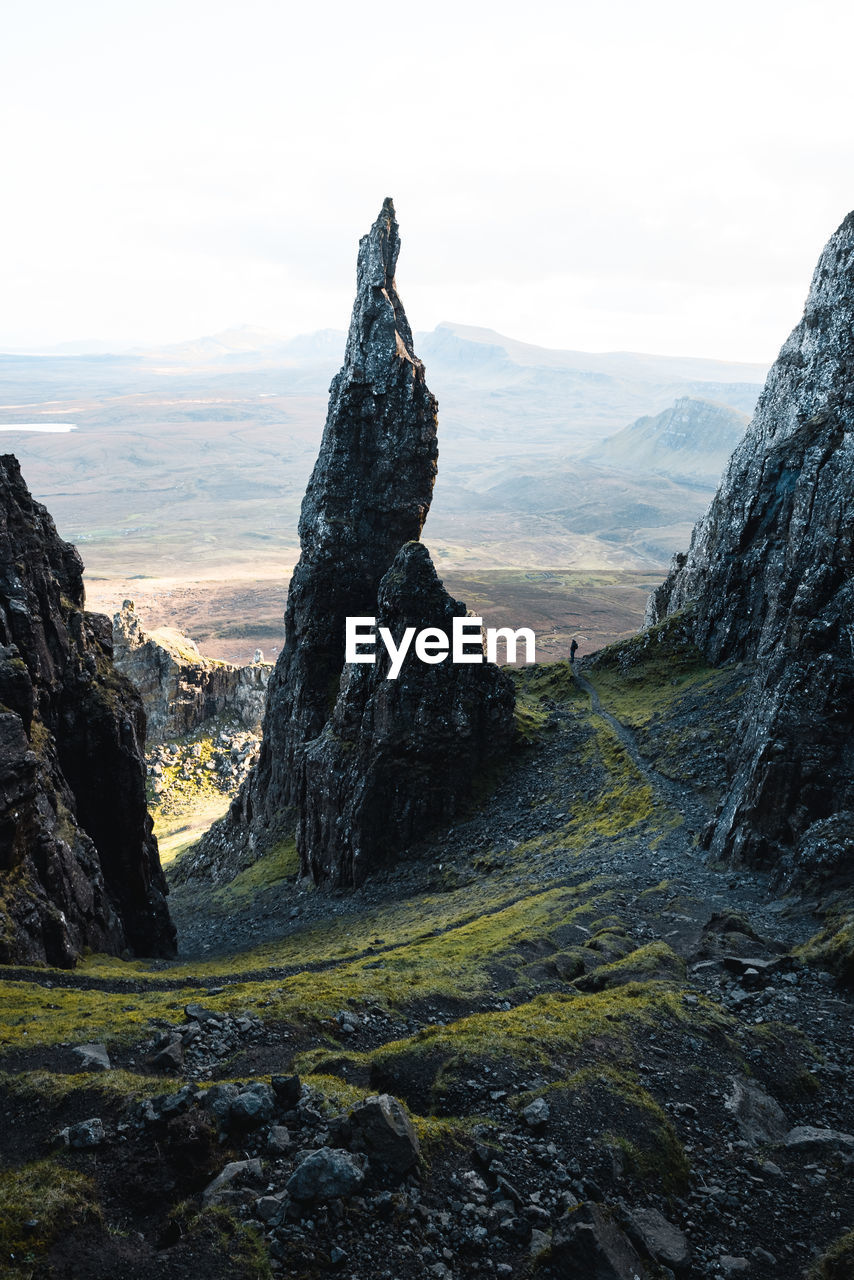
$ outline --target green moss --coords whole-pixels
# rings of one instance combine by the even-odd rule
[[[181,1020],[180,1012],[187,1001],[198,998],[201,992],[185,989],[178,993],[171,991],[153,991],[135,994],[130,999],[127,994],[83,989],[75,987],[47,989],[38,981],[31,982],[0,980],[0,1052],[9,1047],[28,1047],[105,1040],[132,1042],[146,1036],[154,1019]],[[52,970],[46,969],[40,972],[46,977]]]
[[[626,955],[593,971],[577,981],[578,986],[590,991],[597,991],[621,986],[629,982],[665,981],[676,985],[685,979],[685,963],[665,942],[657,941],[633,950]]]
[[[650,818],[654,811],[654,794],[651,786],[642,775],[615,732],[600,717],[592,717],[593,736],[582,752],[585,766],[604,769],[605,784],[596,796],[574,810],[571,835],[573,843],[585,845],[597,837],[614,837],[622,835]]]
[[[255,897],[257,893],[268,887],[299,873],[299,858],[297,853],[295,839],[291,838],[276,844],[259,859],[241,872],[225,887],[214,890],[211,896],[214,903],[225,911],[243,906]]]
[[[595,1045],[597,1059],[626,1063],[634,1059],[634,1045],[643,1030],[666,1022],[679,1025],[705,1025],[705,1013],[702,1009],[689,1016],[679,994],[658,983],[632,983],[613,991],[594,994],[542,994],[509,1010],[470,1015],[449,1024],[424,1028],[413,1036],[383,1046],[369,1053],[351,1055],[346,1064],[355,1071],[369,1071],[372,1079],[404,1097],[420,1112],[448,1111],[444,1098],[451,1096],[456,1085],[488,1063],[495,1079],[515,1078],[516,1069],[536,1067],[568,1072],[578,1069],[578,1058]],[[341,1063],[326,1059],[326,1070],[341,1070]],[[313,1069],[324,1070],[324,1062],[314,1058]]]
[[[837,1240],[813,1266],[808,1274],[808,1280],[850,1280],[854,1273],[854,1230],[848,1232]]]
[[[629,1075],[607,1064],[596,1064],[575,1073],[566,1081],[551,1086],[544,1092],[550,1106],[569,1114],[576,1123],[582,1118],[586,1132],[593,1132],[607,1119],[607,1126],[600,1129],[602,1144],[617,1148],[622,1154],[627,1171],[640,1181],[653,1184],[656,1190],[676,1194],[684,1192],[690,1173],[690,1167],[681,1143],[667,1115],[651,1094]]]
[[[101,1095],[106,1101],[151,1097],[164,1093],[164,1077],[145,1076],[122,1070],[112,1070],[104,1072],[56,1073],[46,1070],[32,1070],[24,1073],[0,1072],[0,1088],[11,1096],[38,1104],[58,1105],[78,1092]]]
[[[549,702],[557,702],[581,706],[586,703],[586,697],[575,681],[571,666],[567,661],[538,664],[516,668],[504,667],[505,673],[509,675],[515,687],[516,701],[515,710],[517,731],[523,740],[529,741],[537,737],[549,723],[551,708],[545,704]]]
[[[101,1216],[91,1179],[65,1165],[59,1160],[43,1160],[37,1162],[0,1171],[0,1259],[9,1268],[2,1273],[12,1276],[29,1274],[30,1264],[50,1247],[60,1230],[65,1232],[87,1221],[99,1221]]]
[[[827,968],[847,985],[854,985],[854,913],[848,914],[843,912],[834,914],[827,925],[796,952],[808,963],[820,965]]]
[[[684,611],[669,617],[659,624],[601,650],[586,669],[586,675],[606,704],[621,721],[636,729],[647,725],[657,715],[665,713],[689,688],[713,688],[719,673],[709,665],[693,641],[689,613]]]
[[[229,1209],[220,1205],[214,1205],[198,1210],[185,1201],[171,1211],[170,1220],[173,1230],[177,1229],[185,1240],[191,1240],[208,1245],[215,1253],[229,1261],[229,1275],[236,1280],[273,1280],[270,1262],[263,1238],[256,1228],[242,1223]]]

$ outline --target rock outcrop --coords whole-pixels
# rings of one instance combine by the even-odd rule
[[[514,697],[511,681],[493,664],[453,664],[449,659],[427,666],[410,651],[396,680],[387,679],[390,658],[382,651],[374,664],[350,664],[345,667],[334,709],[322,733],[306,747],[302,771],[297,844],[304,864],[315,878],[345,885],[360,884],[371,870],[409,846],[425,829],[455,814],[471,796],[475,777],[489,762],[505,756],[512,738]],[[450,597],[437,576],[425,545],[411,541],[401,549],[378,588],[377,624],[388,628],[398,646],[407,627],[435,627],[450,635],[454,616],[466,616],[466,606]]]
[[[677,557],[667,579],[651,598],[646,621],[654,622],[671,612],[690,605],[696,641],[714,663],[745,660],[756,664],[752,691],[734,750],[733,778],[706,839],[714,855],[778,869],[786,881],[839,871],[850,878],[854,793],[854,439],[854,214],[849,215],[828,243],[816,268],[802,321],[790,335],[768,377],[751,426],[734,455],[708,513],[695,528],[688,553]]]
[[[410,616],[436,622],[462,609],[445,594],[423,547],[397,554],[419,538],[430,505],[437,460],[437,403],[428,389],[394,279],[400,243],[393,203],[387,199],[370,232],[360,241],[356,294],[343,367],[331,384],[329,410],[318,458],[303,503],[299,527],[302,554],[290,584],[285,618],[286,640],[270,682],[259,763],[239,794],[226,821],[211,833],[189,868],[220,876],[231,851],[293,828],[299,811],[302,872],[340,884],[354,884],[380,857],[379,823],[385,822],[385,854],[394,858],[417,830],[449,816],[470,792],[472,776],[490,755],[484,733],[487,721],[496,749],[509,738],[513,699],[506,682],[492,666],[467,682],[419,663],[420,673],[408,672],[395,693],[379,690],[374,679],[345,665],[345,621],[348,616],[375,617],[379,612],[393,623]],[[355,752],[343,773],[336,734],[345,728]]]
[[[126,600],[113,620],[114,661],[118,670],[129,678],[141,694],[147,718],[147,738],[150,745],[185,736],[212,718],[231,712],[252,733],[260,730],[272,665],[261,661],[242,666],[203,657],[192,639],[171,628],[163,628],[147,633],[142,627],[132,600]]]
[[[175,934],[166,905],[166,889],[145,797],[145,718],[139,695],[113,665],[110,620],[85,611],[81,561],[75,548],[60,539],[47,509],[32,499],[13,455],[0,456],[0,961],[72,965],[85,947],[101,951],[169,955],[175,951]]]

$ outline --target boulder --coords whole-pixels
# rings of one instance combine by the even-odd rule
[[[246,1183],[262,1178],[262,1167],[260,1159],[254,1158],[228,1163],[214,1179],[207,1185],[202,1194],[203,1202],[207,1205],[217,1203],[228,1192],[233,1188],[235,1183]]]
[[[105,1044],[86,1044],[74,1047],[72,1051],[80,1059],[80,1070],[86,1072],[111,1070],[111,1064]]]
[[[654,1208],[632,1208],[627,1213],[627,1231],[635,1245],[654,1261],[669,1268],[679,1276],[690,1269],[691,1251],[687,1236]]]
[[[229,1117],[231,1123],[235,1128],[254,1129],[268,1122],[273,1116],[275,1104],[275,1095],[270,1085],[259,1081],[241,1090],[231,1102]]]
[[[557,1280],[616,1280],[648,1280],[648,1274],[637,1252],[627,1237],[616,1224],[610,1211],[603,1205],[586,1200],[559,1223],[553,1233],[550,1261],[551,1273]]]
[[[420,1155],[419,1140],[407,1112],[397,1099],[387,1094],[369,1098],[356,1106],[349,1115],[353,1147],[368,1154],[372,1167],[402,1178],[417,1165]]]
[[[789,1131],[783,1140],[783,1144],[788,1150],[829,1154],[854,1155],[854,1135],[829,1129],[807,1126],[797,1126]]]
[[[730,1091],[725,1100],[725,1106],[733,1115],[744,1139],[753,1146],[763,1143],[777,1143],[789,1132],[789,1124],[784,1112],[777,1102],[759,1086],[743,1077],[732,1077]]]
[[[98,1116],[77,1123],[61,1131],[60,1138],[63,1143],[75,1149],[87,1149],[97,1147],[105,1141],[105,1129],[102,1121]]]
[[[333,1199],[346,1198],[354,1194],[364,1183],[364,1175],[361,1165],[352,1154],[347,1151],[323,1147],[304,1158],[286,1183],[286,1190],[291,1197],[300,1202],[316,1201],[324,1203]]]
[[[524,1108],[521,1113],[526,1124],[533,1129],[543,1128],[550,1118],[550,1109],[545,1099],[540,1097],[534,1100]]]

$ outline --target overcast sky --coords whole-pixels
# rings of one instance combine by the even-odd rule
[[[770,360],[799,316],[815,262],[825,241],[854,203],[854,81],[849,70],[854,14],[848,0],[716,0],[715,5],[655,0],[520,1],[434,0],[428,5],[339,3],[335,0],[4,0],[0,55],[0,129],[5,195],[0,203],[1,345],[10,347],[85,339],[177,341],[247,322],[287,335],[348,324],[357,244],[388,193],[395,198],[403,242],[397,281],[413,327],[427,330],[443,319],[486,326],[541,345]]]

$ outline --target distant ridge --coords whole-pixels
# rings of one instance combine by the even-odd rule
[[[443,321],[433,331],[420,331],[415,335],[425,353],[458,363],[464,355],[481,365],[485,359],[526,368],[568,370],[650,381],[679,380],[763,384],[768,365],[636,352],[595,352],[546,348],[508,337],[488,328]],[[347,336],[343,330],[327,328],[286,338],[266,328],[245,324],[175,343],[112,343],[104,339],[76,340],[42,348],[7,348],[2,354],[67,359],[98,355],[203,365],[224,361],[237,367],[245,360],[247,367],[279,358],[286,365],[297,367],[326,363],[337,369]]]
[[[641,417],[618,433],[608,437],[592,448],[586,455],[591,461],[636,472],[665,475],[682,481],[716,485],[731,454],[743,436],[749,420],[748,416],[726,405],[685,396],[676,400],[672,407],[657,415]]]

